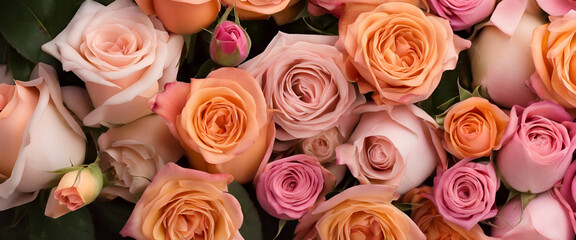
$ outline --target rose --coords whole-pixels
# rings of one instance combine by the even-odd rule
[[[292,220],[301,218],[316,202],[323,200],[325,195],[331,191],[336,179],[329,171],[322,167],[316,158],[307,155],[299,154],[273,161],[267,164],[264,168],[256,183],[256,195],[259,202],[263,209],[271,215],[280,219]]]
[[[51,41],[43,45],[42,49],[62,62],[63,70],[74,72],[85,84],[95,109],[83,119],[84,125],[89,126],[100,124],[108,126],[127,123],[151,113],[147,105],[148,98],[163,88],[164,84],[176,80],[177,66],[183,43],[183,36],[168,34],[157,19],[146,15],[130,0],[121,0],[115,1],[106,7],[96,2],[90,0],[84,2],[74,17],[63,31]]]
[[[510,108],[514,105],[526,106],[531,102],[537,101],[538,97],[527,85],[530,76],[535,70],[529,46],[533,30],[538,26],[545,23],[545,19],[540,15],[541,11],[536,4],[531,1],[523,8],[517,5],[512,1],[507,0],[498,4],[492,16],[490,23],[484,26],[472,43],[473,47],[469,49],[473,82],[474,86],[482,85],[482,89],[490,96],[491,100],[500,106]]]
[[[539,97],[543,99],[553,101],[561,105],[565,108],[576,108],[576,88],[573,84],[573,76],[576,70],[572,66],[572,57],[571,52],[576,50],[575,46],[565,39],[571,39],[576,31],[576,11],[571,11],[562,17],[550,17],[550,23],[537,27],[534,31],[530,46],[536,70],[530,79],[530,84]]]
[[[493,150],[498,150],[501,145],[501,140],[509,118],[502,110],[485,99],[478,97],[471,97],[450,107],[444,120],[444,127],[445,131],[444,136],[443,143],[447,151],[454,155],[455,157],[460,159],[470,157],[485,157],[490,156]]]
[[[312,211],[300,219],[295,231],[295,239],[385,239],[390,240],[401,239],[406,240],[427,239],[413,221],[401,211],[391,204],[391,201],[396,199],[394,187],[383,185],[358,185],[353,187],[349,188],[319,205]]]
[[[302,153],[312,156],[316,157],[318,161],[322,164],[326,163],[336,158],[336,147],[340,145],[344,142],[344,137],[340,133],[337,128],[332,128],[321,133],[313,137],[307,138],[303,140],[299,143],[299,147]]]
[[[239,66],[254,76],[261,84],[268,106],[276,110],[274,114],[274,121],[277,125],[277,139],[282,140],[290,140],[311,137],[331,128],[336,127],[347,129],[355,124],[354,118],[348,117],[352,108],[364,102],[365,98],[355,90],[354,86],[346,79],[341,69],[343,63],[342,55],[333,45],[336,40],[335,36],[288,34],[279,32],[270,43],[264,52]]]
[[[120,196],[128,201],[135,202],[157,172],[165,165],[170,162],[176,162],[182,156],[184,152],[179,143],[171,134],[168,128],[161,117],[157,115],[149,115],[130,123],[117,128],[112,128],[100,136],[98,141],[101,157],[100,166],[105,171],[109,169],[114,177],[111,183],[116,187],[107,187],[103,192],[110,193],[114,196]]]
[[[235,10],[241,20],[246,20],[267,19],[271,15],[279,13],[300,1],[296,0],[222,0],[222,4],[226,6],[234,6]]]
[[[472,229],[468,231],[457,225],[447,221],[439,214],[433,202],[426,197],[433,196],[433,189],[428,186],[424,186],[424,187],[412,189],[403,196],[402,201],[403,202],[412,204],[411,217],[426,236],[426,239],[432,240],[453,239],[488,239],[479,225],[475,225]]]
[[[58,175],[50,172],[65,167],[81,164],[84,159],[86,139],[80,127],[62,103],[56,72],[50,66],[43,64],[38,64],[31,75],[31,81],[25,82],[16,81],[14,85],[0,84],[0,130],[2,134],[0,138],[0,152],[2,156],[0,163],[0,211],[24,204],[35,199],[40,189],[46,188]]]
[[[576,10],[576,1],[572,0],[537,0],[539,6],[547,13],[553,16],[560,16],[564,15],[571,10]]]
[[[193,168],[214,173],[227,173],[233,175],[238,182],[245,183],[252,180],[261,164],[267,162],[274,140],[274,126],[270,110],[267,106],[260,87],[254,78],[246,71],[235,68],[221,68],[210,73],[206,79],[192,79],[190,83],[178,82],[167,84],[165,91],[155,96],[150,102],[150,108],[165,119],[173,135],[177,137],[184,148],[189,161]]]
[[[210,57],[217,63],[224,66],[236,66],[247,58],[251,45],[250,39],[246,32],[243,28],[231,21],[224,21],[216,27],[210,43]]]
[[[338,1],[330,0],[311,0],[308,4],[308,11],[313,15],[321,15],[327,12],[339,18],[345,12],[348,14],[352,12],[357,12],[358,8],[367,9],[373,9],[380,4],[387,2],[404,2],[412,4],[420,8],[424,9],[428,9],[428,4],[426,0],[342,0]]]
[[[576,233],[576,162],[572,162],[572,163],[567,170],[560,184],[555,185],[553,189],[555,194],[558,199],[563,205],[567,212],[569,216],[570,222],[575,233]]]
[[[428,0],[431,9],[441,17],[448,19],[454,31],[457,31],[469,29],[476,24],[488,17],[493,11],[496,0]]]
[[[513,188],[521,192],[539,193],[548,190],[557,182],[561,180],[572,160],[572,155],[576,146],[576,123],[572,123],[572,117],[559,105],[546,101],[530,104],[527,108],[516,106],[511,109],[510,120],[503,137],[503,145],[496,157],[496,164],[503,179]]]
[[[434,179],[434,202],[439,212],[443,218],[467,230],[472,229],[479,221],[491,218],[497,214],[497,210],[495,202],[496,193],[500,185],[500,181],[491,162],[487,164],[471,162],[469,158],[460,161],[443,173],[441,170]]]
[[[149,15],[156,15],[167,29],[172,32],[180,34],[190,34],[198,32],[204,28],[207,28],[217,17],[221,6],[219,0],[199,0],[191,1],[169,0],[136,0],[136,2],[143,12]]]
[[[74,211],[94,201],[102,189],[103,185],[103,178],[102,173],[98,165],[93,163],[85,167],[80,167],[79,169],[68,172],[63,175],[57,187],[53,188],[46,204],[45,215],[52,218],[57,218],[71,211]]]
[[[343,16],[340,20],[339,38],[337,45],[344,53],[350,80],[357,82],[361,93],[374,92],[372,97],[377,104],[403,104],[417,102],[428,98],[439,83],[442,73],[455,67],[458,57],[458,52],[470,46],[470,42],[454,35],[448,21],[439,17],[425,14],[421,9],[411,4],[399,2],[390,2],[382,4],[370,11],[361,13],[356,17]],[[351,14],[361,11],[351,9]]]
[[[243,239],[238,230],[242,224],[243,218],[239,203],[231,194],[227,193],[227,185],[233,180],[229,175],[221,174],[212,174],[192,169],[183,168],[173,163],[168,163],[154,178],[136,205],[129,219],[120,234],[125,237],[129,236],[138,239],[195,239],[200,238],[209,240],[220,239]]]
[[[434,120],[421,109],[413,105],[386,106],[366,105],[356,110],[363,113],[361,119],[348,141],[336,148],[337,159],[338,163],[347,165],[353,176],[359,180],[361,184],[383,184],[399,186],[398,191],[404,193],[422,183],[434,170],[438,164],[443,165],[446,157],[442,145],[438,127]]]
[[[504,240],[521,239],[545,239],[570,240],[574,239],[574,233],[570,225],[567,212],[563,209],[561,204],[548,192],[540,194],[530,201],[524,208],[518,196],[507,202],[494,219],[493,226],[491,229],[491,235]]]

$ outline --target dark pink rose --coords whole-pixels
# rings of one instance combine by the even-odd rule
[[[440,16],[449,20],[454,31],[457,31],[469,29],[476,24],[488,17],[493,11],[496,0],[428,0],[429,5],[432,10]]]
[[[472,162],[468,158],[460,161],[446,171],[438,174],[434,179],[434,200],[439,212],[445,219],[462,227],[467,230],[472,229],[478,222],[495,216],[497,211],[495,203],[496,193],[500,185],[500,181],[491,162],[487,164]]]
[[[323,200],[325,195],[331,190],[335,182],[335,178],[329,171],[322,167],[316,158],[308,155],[300,154],[273,161],[267,164],[258,179],[256,185],[256,192],[259,203],[269,214],[277,218],[291,220],[301,218],[318,200]]]

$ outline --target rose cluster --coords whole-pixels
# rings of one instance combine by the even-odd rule
[[[85,0],[61,32],[42,45],[42,50],[60,62],[52,66],[39,63],[28,81],[15,81],[6,69],[0,73],[0,138],[0,212],[39,199],[45,215],[56,219],[98,201],[120,201],[129,203],[131,213],[118,234],[137,239],[249,239],[245,223],[261,223],[252,218],[274,219],[280,235],[285,222],[295,230],[287,234],[295,239],[522,239],[529,236],[539,239],[574,239],[576,232],[576,83],[576,4],[570,0],[375,0],[307,1],[231,0],[115,0],[107,5]],[[267,35],[241,25],[258,26],[259,22],[279,27]],[[74,84],[66,84],[57,78],[73,75]]]

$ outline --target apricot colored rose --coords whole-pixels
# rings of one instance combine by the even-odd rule
[[[472,97],[454,105],[449,109],[444,122],[445,133],[443,142],[446,149],[456,157],[460,159],[468,157],[483,157],[491,155],[492,150],[498,150],[501,145],[501,140],[509,118],[504,112],[495,105],[491,104],[488,100],[478,97]]]
[[[345,55],[347,66],[348,78],[358,83],[359,88],[362,93],[374,92],[372,97],[377,104],[392,104],[396,105],[417,102],[428,98],[437,86],[444,71],[455,68],[459,51],[470,47],[470,42],[454,35],[450,26],[448,20],[426,13],[413,4],[400,2],[386,2],[373,9],[356,15],[362,8],[347,7],[344,15],[340,20],[339,39],[336,44]],[[346,13],[350,9],[349,17]]]
[[[158,18],[166,28],[168,30],[174,33],[181,34],[190,34],[198,32],[207,27],[217,18],[221,6],[219,0],[136,0],[136,2],[143,12],[150,15],[157,15]]]
[[[236,180],[242,183],[252,180],[260,166],[267,161],[270,154],[275,135],[275,130],[271,112],[267,106],[261,88],[253,77],[246,71],[235,68],[221,68],[210,73],[206,79],[192,79],[190,83],[178,82],[167,84],[164,91],[150,101],[150,108],[165,119],[173,135],[177,137],[184,148],[190,164],[194,168],[214,173],[227,173],[233,175]]]

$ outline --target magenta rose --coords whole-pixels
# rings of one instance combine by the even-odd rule
[[[503,179],[513,188],[521,192],[540,193],[553,187],[555,183],[561,180],[572,160],[572,155],[576,146],[576,123],[572,123],[572,117],[560,105],[547,101],[530,104],[527,108],[516,106],[511,109],[510,119],[503,136],[503,146],[496,156],[496,164]]]
[[[249,72],[261,84],[267,104],[270,108],[274,108],[274,121],[277,126],[276,138],[280,140],[291,140],[311,137],[331,128],[336,127],[354,125],[355,122],[346,117],[353,108],[365,102],[365,97],[357,92],[353,84],[349,82],[342,71],[343,65],[343,56],[334,45],[337,40],[336,36],[289,34],[279,32],[270,43],[264,52],[239,66]]]
[[[308,155],[300,154],[276,160],[267,164],[256,182],[256,192],[259,203],[270,215],[282,219],[292,220],[301,218],[318,200],[323,200],[325,195],[331,190],[335,182],[335,178],[329,171],[322,167],[316,158]]]
[[[473,162],[469,159],[463,159],[453,166],[444,172],[440,172],[434,179],[434,202],[437,207],[440,214],[448,221],[458,225],[467,230],[471,229],[480,221],[494,217],[497,213],[497,209],[495,203],[496,193],[500,185],[500,181],[491,162],[487,164]]]
[[[493,11],[496,0],[428,0],[430,8],[438,15],[449,20],[454,31],[466,30],[488,17]]]

